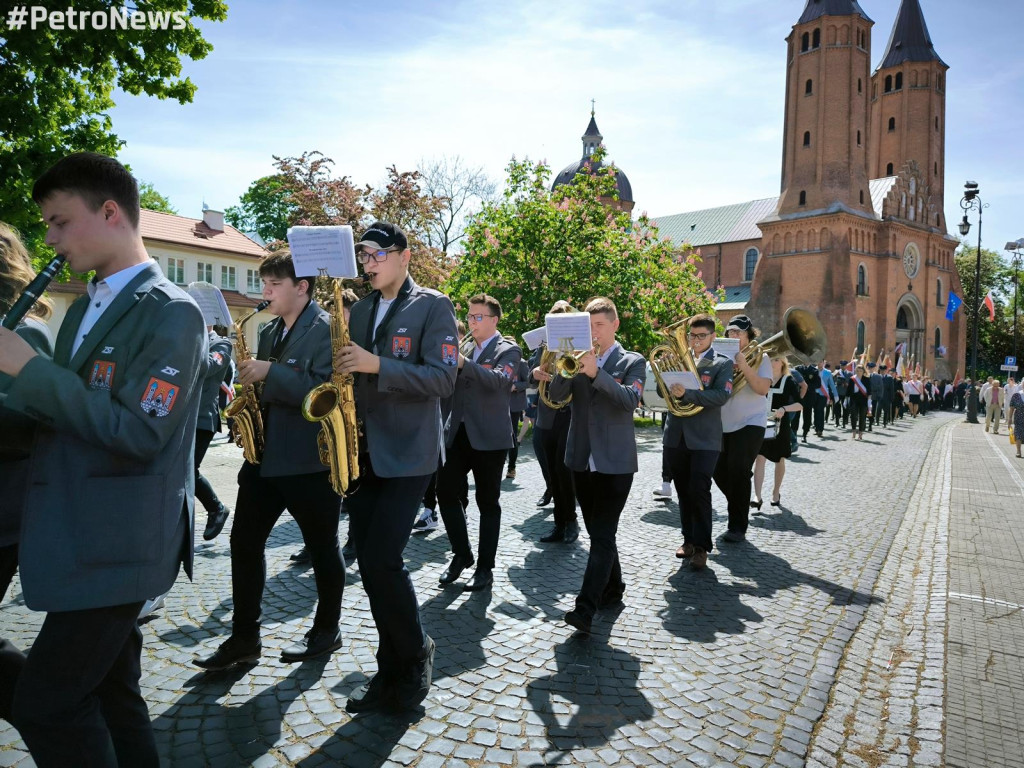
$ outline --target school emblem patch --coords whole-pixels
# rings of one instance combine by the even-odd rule
[[[456,344],[441,344],[442,363],[449,366],[455,366],[458,362],[458,352]]]
[[[508,363],[504,365],[502,370],[505,376],[514,382],[517,380],[517,375],[518,373],[517,366],[511,363]]]
[[[163,417],[169,414],[174,406],[178,391],[178,387],[168,382],[152,377],[146,387],[140,402],[141,409],[152,417]]]
[[[411,351],[411,337],[395,336],[392,341],[393,356],[400,359],[408,357]]]
[[[224,364],[224,358],[221,352],[212,352],[211,356],[217,365],[220,366]]]
[[[643,383],[641,379],[637,379],[629,386],[637,395],[638,399],[642,399],[643,391]]]
[[[116,368],[116,363],[110,361],[96,360],[94,362],[92,371],[87,385],[92,389],[111,390],[113,379]]]

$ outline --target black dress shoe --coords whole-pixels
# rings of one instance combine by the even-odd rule
[[[745,541],[745,534],[742,532],[727,530],[721,537],[722,542],[737,543]]]
[[[564,541],[566,543],[572,543],[578,540],[580,532],[580,525],[574,520],[566,524],[565,530]]]
[[[365,684],[354,691],[347,701],[345,707],[346,711],[353,714],[394,707],[394,683],[390,677],[379,672]]]
[[[222,530],[229,516],[229,509],[221,503],[219,509],[207,514],[207,522],[203,536],[204,540],[209,541],[215,538]]]
[[[298,563],[306,563],[311,562],[311,557],[308,551],[307,547],[303,546],[300,550],[292,554],[289,559],[293,562]]]
[[[473,557],[467,558],[459,555],[455,555],[444,575],[443,573],[439,579],[440,585],[447,585],[457,580],[463,571],[474,563]]]
[[[427,636],[424,651],[424,656],[402,675],[397,678],[394,685],[394,704],[396,709],[401,710],[414,709],[424,700],[428,693],[432,682],[432,671],[436,646],[431,637]]]
[[[193,662],[197,667],[209,671],[216,671],[225,670],[240,664],[254,664],[258,662],[261,654],[262,647],[259,637],[251,638],[242,638],[231,635],[223,642],[213,654],[205,658],[194,658]]]
[[[592,620],[584,616],[578,610],[573,610],[566,613],[564,619],[569,625],[580,631],[588,634],[591,632]]]
[[[540,542],[545,543],[563,542],[566,538],[566,526],[564,525],[555,524],[549,533],[540,538]]]
[[[330,654],[342,646],[342,640],[340,630],[336,628],[328,629],[313,629],[306,633],[304,642],[296,644],[283,650],[281,654],[281,661],[287,663],[299,662]]]
[[[547,506],[551,502],[552,498],[551,493],[545,492],[536,503],[536,506],[541,507]]]
[[[342,556],[346,564],[349,565],[357,561],[357,555],[356,548],[353,542],[349,538],[346,542],[342,550]]]
[[[463,586],[463,591],[471,592],[472,591],[479,591],[490,587],[493,583],[493,574],[491,569],[477,568],[470,582]]]

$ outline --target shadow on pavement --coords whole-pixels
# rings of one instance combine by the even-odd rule
[[[814,536],[825,531],[822,529],[818,529],[808,524],[802,516],[793,513],[785,506],[780,506],[778,514],[767,511],[763,513],[752,512],[749,519],[749,525],[769,531],[791,532],[801,536]],[[771,508],[765,506],[766,510]]]

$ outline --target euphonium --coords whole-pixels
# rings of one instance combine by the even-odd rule
[[[572,396],[571,392],[566,398],[560,401],[555,401],[551,400],[547,393],[548,385],[548,381],[540,381],[538,384],[538,397],[543,404],[553,410],[560,410],[569,404],[572,400]],[[554,365],[558,352],[546,348],[541,356],[539,367],[546,372],[551,373],[555,372]]]
[[[786,312],[783,319],[783,330],[761,342],[751,342],[741,350],[748,365],[756,371],[763,354],[767,354],[771,357],[781,354],[787,357],[793,357],[804,363],[809,363],[824,358],[827,345],[827,339],[823,327],[813,314],[807,310],[791,306]],[[733,395],[748,383],[741,372],[735,372],[733,382]]]
[[[354,376],[333,371],[330,380],[315,387],[306,395],[301,407],[302,414],[308,421],[321,423],[321,430],[318,436],[318,448],[321,462],[329,468],[331,484],[335,492],[342,496],[347,494],[351,485],[359,476],[358,451],[359,427],[357,422],[354,392]],[[333,279],[333,306],[330,313],[330,332],[332,361],[340,349],[351,344],[349,329],[345,319],[341,283],[342,279]],[[366,279],[365,275],[357,279],[361,281]]]
[[[687,417],[695,415],[703,410],[703,406],[685,403],[670,392],[662,377],[662,372],[670,371],[689,371],[696,377],[699,389],[703,389],[695,361],[685,336],[689,326],[689,319],[685,319],[666,327],[661,333],[666,339],[667,343],[653,347],[648,358],[657,383],[663,395],[669,412],[678,417]]]
[[[242,448],[245,460],[252,464],[260,464],[265,443],[265,436],[262,416],[255,384],[243,385],[242,393],[225,407],[225,415],[232,420],[231,437],[238,446]],[[263,300],[253,310],[233,324],[236,336],[235,343],[235,355],[238,362],[252,360],[252,356],[245,338],[243,326],[250,319],[268,306],[271,301]]]

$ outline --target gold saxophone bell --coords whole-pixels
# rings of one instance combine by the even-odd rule
[[[232,424],[230,438],[242,449],[245,460],[251,464],[260,464],[265,444],[265,435],[258,389],[253,383],[243,386],[241,393],[229,403],[225,409],[225,414]],[[233,324],[235,332],[235,356],[239,363],[253,358],[245,338],[243,325],[251,318],[270,305],[271,301],[263,300],[250,312]]]

